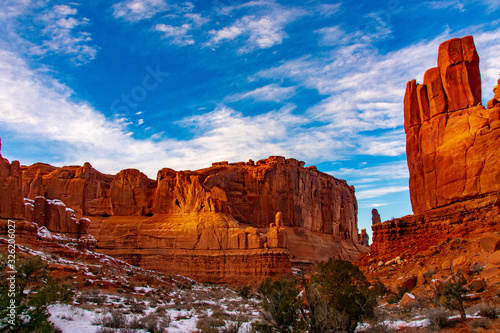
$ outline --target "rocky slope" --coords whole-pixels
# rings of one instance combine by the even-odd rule
[[[304,168],[304,162],[280,157],[272,157],[257,162],[215,163],[210,168],[194,171],[176,171],[166,168],[159,171],[156,182],[137,170],[127,169],[113,175],[102,174],[87,163],[82,166],[67,166],[59,168],[41,163],[20,167],[17,161],[11,164],[5,160],[5,175],[0,180],[4,184],[8,216],[27,219],[54,232],[70,233],[76,237],[89,232],[97,238],[97,250],[141,267],[186,275],[202,281],[232,283],[254,283],[268,276],[279,276],[291,271],[291,264],[307,267],[316,261],[330,257],[340,257],[353,260],[367,248],[358,244],[357,205],[353,189],[344,181],[318,171],[313,167]],[[26,206],[16,206],[24,196]]]

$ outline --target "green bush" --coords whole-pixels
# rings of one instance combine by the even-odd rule
[[[354,332],[360,320],[373,318],[376,304],[376,299],[382,288],[378,288],[378,293],[372,288],[359,268],[347,261],[332,259],[317,265],[317,273],[311,276],[311,280],[308,284],[303,274],[300,289],[298,279],[291,276],[286,276],[274,281],[269,278],[262,283],[257,290],[257,294],[262,300],[266,316],[266,320],[252,324],[252,332],[302,332],[306,330],[311,333],[342,332]]]
[[[450,314],[445,310],[441,308],[432,308],[434,309],[429,309],[426,313],[426,318],[430,323],[430,327],[435,330],[439,330],[446,327],[450,326],[450,322],[449,318]]]
[[[370,285],[363,274],[358,267],[347,261],[336,259],[330,259],[329,261],[320,263],[317,267],[318,273],[313,276],[311,282],[306,289],[306,294],[310,311],[308,323],[310,333],[331,332],[343,331],[348,332],[354,332],[358,323],[363,319],[367,319],[373,317],[374,311],[376,304],[376,296],[370,290]]]
[[[261,323],[260,330],[268,331],[268,329],[274,330],[275,329],[280,332],[294,332],[302,327],[303,323],[301,314],[301,310],[303,301],[299,296],[300,292],[298,285],[298,280],[292,276],[285,276],[280,279],[274,281],[269,277],[261,284],[257,290],[259,296],[263,302],[263,307],[268,317],[267,319],[268,323]],[[265,328],[266,325],[271,327]]]
[[[18,261],[16,265],[15,282],[15,292],[12,298],[7,278],[12,276],[5,268],[5,260],[1,260],[3,267],[0,267],[0,330],[4,331],[19,332],[54,332],[58,331],[48,319],[50,315],[47,308],[48,306],[57,302],[71,302],[73,299],[73,291],[67,286],[62,284],[54,279],[48,274],[47,265],[38,255],[34,257],[27,257]],[[9,311],[8,306],[12,300],[10,299],[15,299],[15,314],[14,318],[8,317]]]
[[[461,321],[466,319],[465,309],[464,305],[465,295],[468,290],[466,287],[467,282],[465,278],[461,272],[456,272],[458,273],[453,274],[451,280],[446,283],[443,288],[440,299],[440,303],[446,308],[452,310],[456,310],[460,312]]]

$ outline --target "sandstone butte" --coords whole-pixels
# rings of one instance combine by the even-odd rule
[[[274,156],[264,160],[235,163],[219,162],[208,168],[195,171],[176,171],[166,168],[159,171],[155,182],[136,169],[125,169],[114,175],[102,174],[90,165],[57,167],[41,163],[21,167],[18,162],[9,163],[6,159],[1,158],[0,191],[2,202],[0,218],[25,219],[51,230],[76,235],[90,232],[97,240],[96,251],[121,259],[143,268],[156,270],[171,274],[181,274],[201,281],[223,283],[255,283],[268,276],[278,276],[291,272],[291,265],[308,268],[316,261],[332,257],[353,260],[368,248],[358,244],[357,215],[357,203],[353,188],[344,181],[320,172],[314,167],[304,167],[304,162]]]
[[[500,139],[500,106],[499,85],[495,86],[493,99],[488,102],[486,109],[481,103],[481,79],[479,69],[479,59],[472,36],[447,40],[439,46],[437,66],[426,71],[421,85],[414,80],[408,82],[404,99],[404,123],[406,135],[407,158],[410,177],[409,184],[411,201],[414,214],[373,225],[373,241],[370,252],[360,257],[358,263],[373,272],[388,261],[426,257],[434,254],[449,255],[458,248],[465,248],[465,244],[470,244],[471,257],[481,261],[493,275],[500,276],[500,266],[494,262],[495,256],[500,256],[499,248],[481,251],[483,239],[490,231],[499,239],[500,213]],[[405,273],[410,274],[407,266]],[[470,258],[466,262],[473,264]]]

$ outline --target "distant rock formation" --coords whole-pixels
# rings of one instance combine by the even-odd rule
[[[497,79],[497,84],[493,89],[494,94],[494,98],[487,102],[487,108],[490,109],[498,106],[500,106],[500,78],[498,81]]]
[[[18,161],[13,161],[12,164],[6,159],[1,156],[1,142],[0,140],[0,218],[7,219],[22,219],[24,216],[24,209],[22,193],[22,172]]]
[[[62,201],[81,215],[119,216],[187,213],[199,210],[230,213],[237,221],[250,224],[255,227],[265,228],[273,218],[276,212],[280,211],[287,226],[302,227],[311,231],[335,235],[343,239],[357,240],[357,204],[354,194],[354,188],[347,185],[345,181],[320,172],[313,167],[304,168],[304,162],[275,156],[255,163],[251,162],[230,163],[224,162],[214,163],[212,167],[195,171],[176,171],[166,168],[159,171],[156,182],[149,179],[139,171],[130,169],[121,171],[115,176],[101,174],[88,163],[81,167],[73,166],[55,168],[39,163],[23,168],[23,190],[25,197],[32,199],[41,196]]]
[[[407,154],[410,177],[410,196],[414,213],[419,213],[466,199],[500,191],[500,170],[498,166],[500,159],[499,149],[500,145],[500,107],[494,102],[489,103],[491,109],[485,109],[481,104],[481,80],[479,70],[479,59],[471,35],[461,39],[457,38],[442,43],[439,48],[438,67],[429,69],[424,76],[424,85],[419,85],[413,80],[408,82],[404,100],[405,128],[407,139]]]
[[[90,219],[85,218],[76,219],[74,211],[66,206],[59,200],[49,200],[38,195],[35,200],[25,199],[25,220],[35,222],[40,227],[45,227],[50,231],[60,233],[66,233],[73,234],[78,237],[81,235],[88,234],[90,226]]]
[[[96,240],[89,233],[91,221],[86,218],[76,219],[74,211],[58,200],[51,200],[38,196],[35,200],[23,199],[22,171],[18,161],[10,163],[0,155],[0,234],[7,235],[11,227],[15,225],[15,232],[16,242],[33,244],[42,238],[44,242],[52,241],[52,233],[57,233],[56,242],[61,246],[68,242],[76,246],[81,250],[95,250]],[[45,235],[40,235],[41,230],[45,230]],[[10,223],[9,220],[15,220],[15,224]]]
[[[372,225],[376,224],[381,223],[381,219],[380,214],[379,214],[377,209],[373,208],[372,211]]]
[[[358,244],[357,215],[357,204],[353,188],[344,181],[320,172],[314,167],[304,167],[304,162],[275,156],[263,160],[236,163],[218,162],[208,168],[195,171],[176,171],[166,168],[159,171],[155,182],[136,169],[125,169],[115,175],[102,174],[87,163],[82,166],[67,166],[59,168],[41,163],[21,167],[22,183],[18,186],[26,200],[26,219],[32,220],[52,231],[74,234],[90,231],[97,239],[97,250],[141,267],[186,275],[201,281],[223,283],[254,283],[268,276],[279,276],[291,272],[291,264],[307,267],[316,261],[332,257],[354,260],[366,248]],[[92,223],[87,222],[86,217],[91,217]]]
[[[361,245],[365,246],[369,246],[369,236],[366,231],[366,229],[361,229],[361,231],[358,237],[358,241]]]

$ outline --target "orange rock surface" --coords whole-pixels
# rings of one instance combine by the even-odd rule
[[[358,244],[357,205],[353,189],[344,181],[318,171],[313,167],[304,168],[304,162],[275,156],[264,160],[235,163],[219,162],[208,168],[195,171],[176,171],[166,168],[159,171],[155,182],[137,170],[126,169],[113,176],[100,173],[87,163],[83,166],[69,166],[58,168],[39,163],[23,168],[23,193],[27,198],[34,199],[41,195],[47,197],[51,203],[61,200],[75,211],[76,215],[91,217],[90,233],[96,237],[98,251],[146,268],[181,274],[209,282],[240,283],[254,283],[268,276],[279,276],[291,271],[291,264],[307,267],[316,261],[334,256],[353,260],[366,248]],[[52,214],[62,220],[64,213],[57,210]],[[52,212],[58,205],[49,205]]]
[[[410,175],[410,195],[414,214],[372,225],[373,241],[369,252],[360,256],[357,262],[368,275],[382,277],[390,286],[400,285],[406,279],[416,280],[416,289],[425,294],[431,289],[441,286],[453,271],[462,271],[472,291],[480,292],[488,285],[495,285],[500,279],[500,170],[498,166],[500,162],[500,108],[496,102],[490,100],[488,110],[480,104],[481,88],[477,54],[472,36],[444,42],[439,48],[438,67],[428,70],[424,77],[424,85],[418,85],[415,80],[408,82],[404,100],[405,128],[407,139],[407,156]]]
[[[1,156],[1,140],[0,142],[0,218],[9,219],[21,219],[24,215],[24,210],[23,199],[21,190],[22,186],[22,174],[19,162],[14,160],[12,164],[6,159]]]
[[[466,199],[500,191],[500,170],[497,166],[500,161],[498,150],[500,146],[500,107],[485,109],[481,104],[481,80],[479,70],[479,59],[471,35],[460,39],[456,38],[445,42],[439,47],[438,66],[427,71],[424,76],[424,85],[418,85],[415,80],[408,82],[404,101],[405,129],[407,137],[407,155],[410,174],[410,196],[414,213],[419,213]]]
[[[159,170],[156,183],[137,170],[123,170],[115,176],[101,174],[87,162],[83,167],[69,166],[55,169],[39,163],[23,168],[23,192],[25,197],[32,199],[40,195],[50,199],[59,199],[78,213],[84,215],[139,215],[146,216],[154,214],[188,213],[201,210],[205,211],[230,213],[237,221],[257,227],[267,227],[279,210],[282,214],[285,225],[302,227],[310,231],[334,235],[342,239],[357,241],[357,204],[354,194],[354,188],[347,185],[345,181],[320,172],[313,167],[304,168],[304,162],[280,157],[272,157],[255,163],[215,163],[212,167],[196,171],[176,171],[166,168]]]

